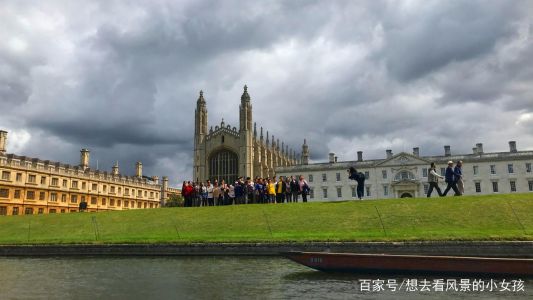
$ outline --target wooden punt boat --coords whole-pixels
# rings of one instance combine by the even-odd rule
[[[283,256],[308,267],[322,271],[352,272],[365,273],[428,273],[469,274],[480,274],[519,275],[533,275],[533,259],[507,258],[468,257],[452,256],[431,256],[409,255],[367,254],[341,253],[307,252],[283,252]]]

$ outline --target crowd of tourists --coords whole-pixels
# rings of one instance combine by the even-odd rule
[[[214,206],[228,205],[249,204],[284,203],[298,202],[301,196],[302,202],[307,202],[307,197],[309,193],[310,189],[306,180],[301,175],[297,180],[294,176],[288,177],[279,176],[279,178],[261,178],[257,177],[253,180],[249,177],[245,179],[241,176],[234,183],[228,183],[224,180],[218,181],[218,180],[202,182],[183,182],[182,193],[185,207]]]

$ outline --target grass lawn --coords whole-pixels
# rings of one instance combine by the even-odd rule
[[[533,194],[513,194],[507,195],[472,196],[437,198],[395,199],[365,201],[256,205],[190,208],[171,208],[93,213],[78,213],[0,217],[0,244],[83,243],[158,243],[288,241],[395,241],[418,240],[533,240]]]

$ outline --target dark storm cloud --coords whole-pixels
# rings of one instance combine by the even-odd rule
[[[209,113],[209,126],[215,126],[224,117],[227,123],[238,127],[238,106],[243,84],[248,84],[254,111],[254,121],[299,153],[304,137],[308,140],[313,160],[325,160],[329,152],[337,153],[340,159],[354,159],[356,151],[363,150],[366,158],[383,157],[385,149],[410,152],[417,145],[425,155],[441,154],[443,145],[450,144],[454,152],[471,152],[471,144],[481,141],[495,150],[508,139],[515,139],[525,147],[533,147],[533,139],[529,137],[533,74],[529,65],[533,55],[532,4],[526,1],[394,1],[345,2],[341,1],[153,1],[118,1],[25,3],[11,0],[0,13],[0,64],[0,125],[18,137],[31,136],[27,142],[21,138],[13,144],[20,153],[44,158],[77,163],[80,148],[91,148],[93,168],[97,159],[100,168],[109,169],[117,159],[124,173],[132,173],[135,161],[142,161],[147,175],[170,175],[173,184],[192,175],[193,115],[199,90],[204,89]]]

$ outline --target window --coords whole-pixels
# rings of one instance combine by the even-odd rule
[[[370,177],[369,171],[365,171],[365,178],[367,181]]]
[[[144,209],[148,208],[147,207],[147,203],[145,201],[144,205]]]
[[[130,205],[131,203],[131,208],[134,208],[135,206],[135,201],[131,201]]]
[[[49,213],[54,214],[52,213],[56,213],[56,209],[49,209]]]
[[[45,176],[41,176],[40,184],[45,185],[46,183],[46,177]]]
[[[28,182],[31,183],[36,183],[36,175],[29,175],[28,178]]]
[[[117,206],[119,206],[120,208],[121,204],[121,200],[117,200]]]
[[[110,199],[109,204],[110,206],[114,206],[115,204],[115,200],[114,199]]]
[[[17,207],[13,207],[12,214],[13,215],[18,215],[19,213],[19,208]]]
[[[58,178],[52,178],[51,185],[54,186],[58,186],[58,180],[59,182]]]
[[[426,194],[427,195],[429,187],[428,184],[424,184],[423,186],[424,190],[424,194]]]
[[[529,189],[529,191],[533,191],[533,180],[529,180],[531,181],[528,181]]]
[[[370,186],[369,188],[367,185],[366,190],[366,196],[369,197],[371,196]]]
[[[336,181],[341,181],[341,177],[340,173],[336,173]]]
[[[53,202],[57,202],[57,193],[51,193],[50,196],[50,201]]]
[[[446,168],[441,168],[440,170],[441,176],[445,176]]]
[[[476,193],[481,193],[481,183],[479,182],[475,182],[475,187]]]
[[[6,171],[2,171],[2,180],[8,180],[9,182],[10,178],[10,172]]]
[[[153,208],[153,203],[150,203],[150,208]],[[310,197],[312,198],[315,196]],[[312,193],[312,188],[311,191]],[[314,195],[314,194],[313,193],[313,195]]]
[[[154,197],[154,193],[152,190],[150,193],[150,198],[153,198]]]
[[[493,192],[497,193],[495,192],[498,192],[498,182],[494,181],[492,182]]]
[[[62,186],[66,188],[67,186],[67,181],[65,178],[62,183]]]
[[[39,195],[39,200],[45,200],[45,192],[40,192]]]
[[[72,186],[70,187],[75,188],[77,189],[78,187],[78,181],[72,181]]]
[[[81,202],[86,202],[86,198],[83,194],[81,197]]]
[[[322,175],[322,181],[325,182],[327,181],[327,175],[328,174],[324,173]]]
[[[102,203],[100,204],[105,206],[106,204],[106,198],[102,198],[101,202]]]
[[[147,191],[144,191],[144,197],[147,197]]]
[[[382,170],[382,175],[383,179],[387,179],[387,174],[388,176],[387,171],[388,170]]]
[[[91,204],[96,205],[97,203],[97,198],[95,197],[91,197]]]
[[[118,194],[121,194],[122,190],[120,186],[118,189]]]
[[[69,202],[73,203],[77,203],[77,195],[71,195],[71,201]]]
[[[26,199],[30,200],[34,200],[35,198],[35,192],[33,191],[27,191]]]
[[[510,191],[512,192],[516,192],[516,182],[514,181],[510,181]]]
[[[7,215],[7,207],[5,206],[0,206],[0,215],[4,215],[3,216]]]
[[[384,196],[388,196],[388,186],[383,186],[383,192]]]
[[[328,192],[327,188],[323,188],[323,198],[328,198]]]
[[[496,174],[496,166],[494,165],[490,165],[490,174],[492,174],[492,175]]]
[[[97,185],[98,184],[94,183],[92,185],[92,191],[97,191]]]
[[[115,193],[115,186],[111,186],[110,189],[110,193]]]
[[[532,171],[532,164],[530,163],[526,163],[526,171],[527,173],[531,173]]]
[[[8,198],[9,196],[9,189],[3,188],[1,188],[0,191],[0,198]]]
[[[14,199],[20,199],[21,197],[21,191],[19,190],[15,190],[14,193]]]
[[[340,198],[342,197],[342,188],[341,187],[337,187],[337,197]]]
[[[423,168],[422,171],[422,177],[426,178],[427,176],[428,178],[428,170],[427,168]]]
[[[125,188],[125,196],[129,196],[129,188]]]
[[[356,187],[352,186],[351,189],[351,193],[353,198],[356,198],[357,196],[356,191]]]
[[[473,175],[478,175],[479,171],[479,167],[476,165],[477,166],[473,166]]]
[[[514,169],[513,164],[508,164],[508,172],[509,174],[513,174],[514,173]]]
[[[126,209],[129,205],[129,201],[124,201],[124,207],[126,207]]]
[[[407,171],[403,170],[405,171],[398,172],[395,176],[395,181],[413,180],[415,179],[414,174],[410,173],[412,172]]]
[[[107,192],[107,185],[103,185],[103,192]]]
[[[82,182],[82,189],[85,190],[86,188],[86,182]]]
[[[22,180],[22,173],[17,173],[16,176],[16,180],[17,182],[21,182]]]
[[[61,196],[61,202],[66,202],[67,201],[66,196],[67,195],[63,194]]]
[[[141,202],[137,202],[137,208],[141,208],[142,203]]]
[[[29,207],[26,207],[25,210],[25,214],[28,215],[32,215],[33,213],[33,208]]]
[[[43,208],[38,208],[38,214],[43,214],[44,210]]]
[[[65,209],[61,209],[61,213],[65,213],[66,212]]]
[[[137,197],[142,197],[142,192],[143,191],[139,190],[137,192]]]

